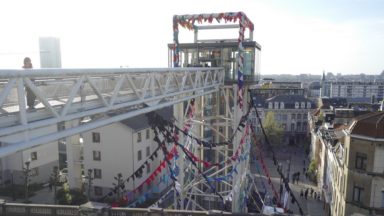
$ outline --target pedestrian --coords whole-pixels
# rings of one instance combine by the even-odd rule
[[[297,184],[300,179],[300,172],[297,172]]]
[[[314,197],[312,198],[317,199],[317,194],[318,193],[314,192]]]
[[[300,192],[300,197],[303,198],[304,194],[304,192],[302,188]]]
[[[33,92],[29,87],[26,87],[26,89],[27,105],[29,110],[35,109],[34,105],[35,103],[36,96]],[[28,69],[32,69],[33,67],[31,61],[32,60],[28,57],[25,57],[23,63],[23,67],[21,68]],[[31,81],[33,81],[32,79]]]
[[[313,197],[314,189],[312,187],[310,190],[310,196]]]
[[[306,188],[304,195],[304,196],[307,201],[308,193],[308,188]]]

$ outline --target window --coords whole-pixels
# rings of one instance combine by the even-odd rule
[[[150,155],[150,148],[148,145],[146,148],[146,157],[149,157]]]
[[[148,128],[146,131],[146,139],[150,139],[150,130]]]
[[[30,157],[32,161],[37,160],[37,152],[31,152],[31,156]]]
[[[142,158],[142,153],[140,149],[137,153],[137,158],[139,162]]]
[[[280,108],[283,109],[284,109],[284,102],[280,102]]]
[[[92,132],[92,141],[95,143],[100,143],[100,133],[96,132]]]
[[[367,159],[367,155],[364,153],[357,152],[356,155],[355,164],[355,168],[358,169],[362,170],[366,170]]]
[[[354,186],[353,191],[353,201],[356,202],[361,203],[362,201],[363,196],[364,188],[356,186]]]
[[[100,161],[101,159],[101,152],[99,151],[93,151],[93,160],[96,161]]]
[[[305,102],[301,102],[301,109],[305,109]]]
[[[102,188],[97,186],[94,186],[94,194],[97,196],[102,196],[103,194]]]
[[[275,102],[274,104],[274,108],[277,109],[279,108],[279,102]]]
[[[291,132],[294,132],[295,130],[295,124],[293,123],[291,123]]]
[[[137,135],[137,141],[138,143],[141,142],[142,138],[141,136],[141,132],[138,132]]]
[[[269,102],[268,104],[268,108],[271,109],[273,108],[273,106],[272,102]]]
[[[297,126],[296,131],[299,131],[300,133],[301,129],[301,122],[297,122]]]
[[[100,169],[94,169],[94,179],[101,179],[102,177],[102,170]]]
[[[311,107],[311,103],[309,102],[307,102],[307,109],[310,109]]]
[[[305,132],[306,132],[308,128],[307,123],[308,122],[303,122],[303,126],[302,131]]]
[[[301,120],[302,117],[301,114],[297,114],[297,119],[300,120]]]
[[[298,109],[299,107],[299,102],[295,102],[295,109]]]
[[[296,119],[296,114],[291,114],[291,119]]]
[[[146,169],[148,175],[151,171],[150,164],[148,163]]]

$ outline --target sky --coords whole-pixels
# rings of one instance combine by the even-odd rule
[[[116,0],[1,0],[0,5],[1,32],[0,37],[0,69],[21,69],[23,57],[30,56],[35,68],[39,68],[39,55],[38,38],[50,36],[60,38],[62,62],[63,68],[115,68],[120,67],[141,68],[168,67],[168,51],[167,44],[172,42],[173,37],[172,26],[172,15],[230,12],[243,11],[255,25],[253,39],[261,45],[261,74],[320,74],[324,71],[345,74],[379,74],[384,68],[384,0],[187,0],[142,0],[138,1]],[[193,32],[180,28],[179,42],[192,42]]]

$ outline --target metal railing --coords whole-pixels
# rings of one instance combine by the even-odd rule
[[[53,205],[31,204],[7,203],[0,201],[0,216],[82,216],[89,215],[112,216],[182,216],[192,216],[215,215],[235,215],[239,216],[252,215],[258,216],[264,214],[250,213],[246,214],[225,212],[219,211],[201,211],[179,210],[173,210],[157,208],[150,208],[146,209],[140,208],[110,208],[98,209],[84,208],[81,206]]]

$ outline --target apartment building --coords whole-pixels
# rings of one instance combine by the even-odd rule
[[[122,175],[122,179],[126,179],[141,167],[145,166],[142,173],[134,179],[130,179],[130,181],[125,183],[125,191],[132,191],[144,182],[160,164],[164,157],[161,151],[158,151],[157,157],[153,158],[149,160],[150,155],[157,149],[158,145],[154,140],[154,133],[150,127],[146,116],[143,114],[90,131],[83,134],[84,146],[83,154],[84,154],[84,171],[92,170],[92,175],[93,179],[90,193],[91,199],[97,199],[111,192],[117,182],[115,178],[120,172]],[[157,112],[166,119],[170,119],[173,115],[172,108],[167,108]],[[143,192],[148,190],[149,186],[145,185]],[[160,188],[164,188],[167,185],[160,185]]]
[[[317,162],[317,177],[318,187],[323,191],[322,195],[328,215],[351,215],[355,213],[359,213],[365,215],[380,215],[384,213],[384,116],[384,112],[371,112],[361,115],[363,112],[357,113],[353,110],[340,109],[332,115],[322,112],[323,117],[320,116],[320,109],[316,112],[312,113],[310,121],[311,127],[312,149],[311,158]],[[352,118],[353,114],[358,117]],[[318,124],[320,118],[322,122]]]
[[[372,82],[364,81],[359,82],[349,81],[322,81],[322,97],[328,97],[332,98],[336,97],[355,98],[367,98],[372,99],[376,102],[384,99],[384,81],[376,81]]]
[[[30,177],[30,184],[37,183],[45,183],[49,181],[49,178],[53,171],[53,167],[58,165],[58,160],[59,156],[58,151],[58,146],[57,142],[53,142],[44,144],[18,152],[8,156],[0,158],[0,186],[5,187],[13,183],[21,185],[25,184],[24,179],[25,174],[27,170],[27,163]],[[24,136],[24,134],[11,134],[13,135],[3,136],[0,141],[0,146],[5,146],[9,143],[20,141]],[[31,138],[37,136],[47,130],[51,131],[55,131],[57,127],[46,127],[44,128],[36,129],[30,134]]]

